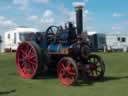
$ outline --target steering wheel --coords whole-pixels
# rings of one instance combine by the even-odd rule
[[[46,37],[48,42],[52,42],[50,41],[54,42],[56,39],[56,35],[59,30],[59,27],[57,26],[51,25],[53,26],[48,27],[46,31]]]

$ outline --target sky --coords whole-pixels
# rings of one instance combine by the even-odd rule
[[[50,25],[62,25],[67,22],[70,21],[74,22],[75,24],[75,12],[74,5],[73,7],[74,2],[82,2],[84,5],[84,10],[83,14],[84,20],[83,19],[84,25],[84,30],[90,31],[103,32],[127,32],[128,24],[128,0],[0,0],[0,34],[2,34],[6,31],[10,30],[18,26],[32,27],[35,28],[40,29],[38,30],[42,31],[46,30]]]

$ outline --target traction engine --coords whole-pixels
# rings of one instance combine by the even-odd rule
[[[32,34],[31,37],[32,38],[28,37],[30,40],[22,42],[19,46],[16,53],[16,65],[19,73],[21,77],[28,79],[32,79],[42,74],[46,74],[50,71],[54,69],[54,72],[56,72],[61,83],[65,85],[74,85],[77,81],[80,76],[84,78],[86,80],[96,80],[101,79],[104,77],[105,67],[104,62],[100,56],[91,53],[89,47],[89,43],[87,39],[87,35],[83,30],[83,20],[82,16],[83,6],[80,5],[75,7],[76,11],[76,27],[70,22],[65,25],[65,27],[59,26],[54,26],[54,25],[47,28],[46,32],[37,32],[36,34]]]

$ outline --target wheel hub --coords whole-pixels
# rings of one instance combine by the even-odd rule
[[[91,64],[90,67],[91,70],[96,70],[97,68],[96,64]]]
[[[24,57],[26,58],[23,58],[23,60],[26,64],[28,61],[28,57]]]

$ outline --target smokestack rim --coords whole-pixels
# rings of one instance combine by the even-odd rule
[[[79,8],[83,8],[85,4],[84,2],[73,2],[72,4],[76,9]]]

